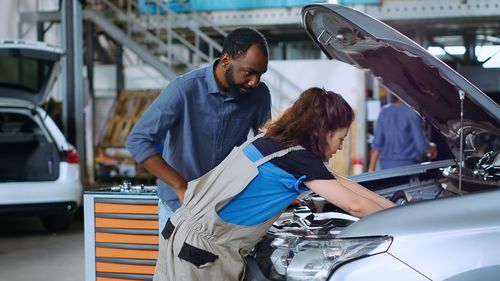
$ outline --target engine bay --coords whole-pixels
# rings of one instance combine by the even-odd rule
[[[266,233],[264,237],[255,248],[251,256],[252,261],[246,264],[254,264],[264,279],[251,279],[255,280],[325,280],[332,268],[342,261],[350,253],[360,254],[359,251],[372,251],[373,239],[366,242],[354,241],[352,245],[365,245],[360,249],[351,249],[349,239],[336,239],[337,234],[358,220],[314,193],[310,193],[300,199],[302,206],[287,210],[281,216]],[[363,174],[350,178],[398,205],[414,204],[419,202],[500,187],[500,155],[499,151],[487,153],[480,157],[474,158],[468,157],[462,169],[462,186],[460,190],[458,181],[460,172],[454,160],[431,162],[390,170]],[[376,244],[382,244],[387,242],[387,237],[381,237]]]

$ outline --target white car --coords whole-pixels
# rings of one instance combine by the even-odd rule
[[[63,50],[41,42],[18,40],[0,40],[0,216],[27,215],[38,215],[46,228],[51,231],[63,231],[70,225],[74,213],[81,204],[82,192],[79,158],[75,149],[67,140],[52,118],[40,106],[45,100],[58,74],[60,58],[63,54]]]

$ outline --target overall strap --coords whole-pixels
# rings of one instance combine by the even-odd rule
[[[259,138],[263,137],[264,133],[261,133],[259,134],[254,137],[247,139],[242,145],[238,146],[242,149],[244,148],[255,140]]]
[[[257,165],[255,166],[259,166],[275,158],[284,156],[285,155],[292,151],[305,150],[305,148],[300,145],[296,145],[296,146],[291,147],[275,152],[264,157],[254,162]]]

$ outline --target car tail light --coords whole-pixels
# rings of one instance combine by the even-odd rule
[[[71,150],[66,151],[66,160],[68,163],[75,164],[79,163],[79,157],[78,153],[75,149],[71,149]]]

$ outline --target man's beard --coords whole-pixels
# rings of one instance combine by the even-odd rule
[[[240,85],[237,85],[234,81],[234,72],[233,65],[230,65],[225,73],[225,78],[228,84],[228,91],[229,93],[234,99],[239,100],[246,96],[246,93],[241,93],[239,89],[244,88]]]

